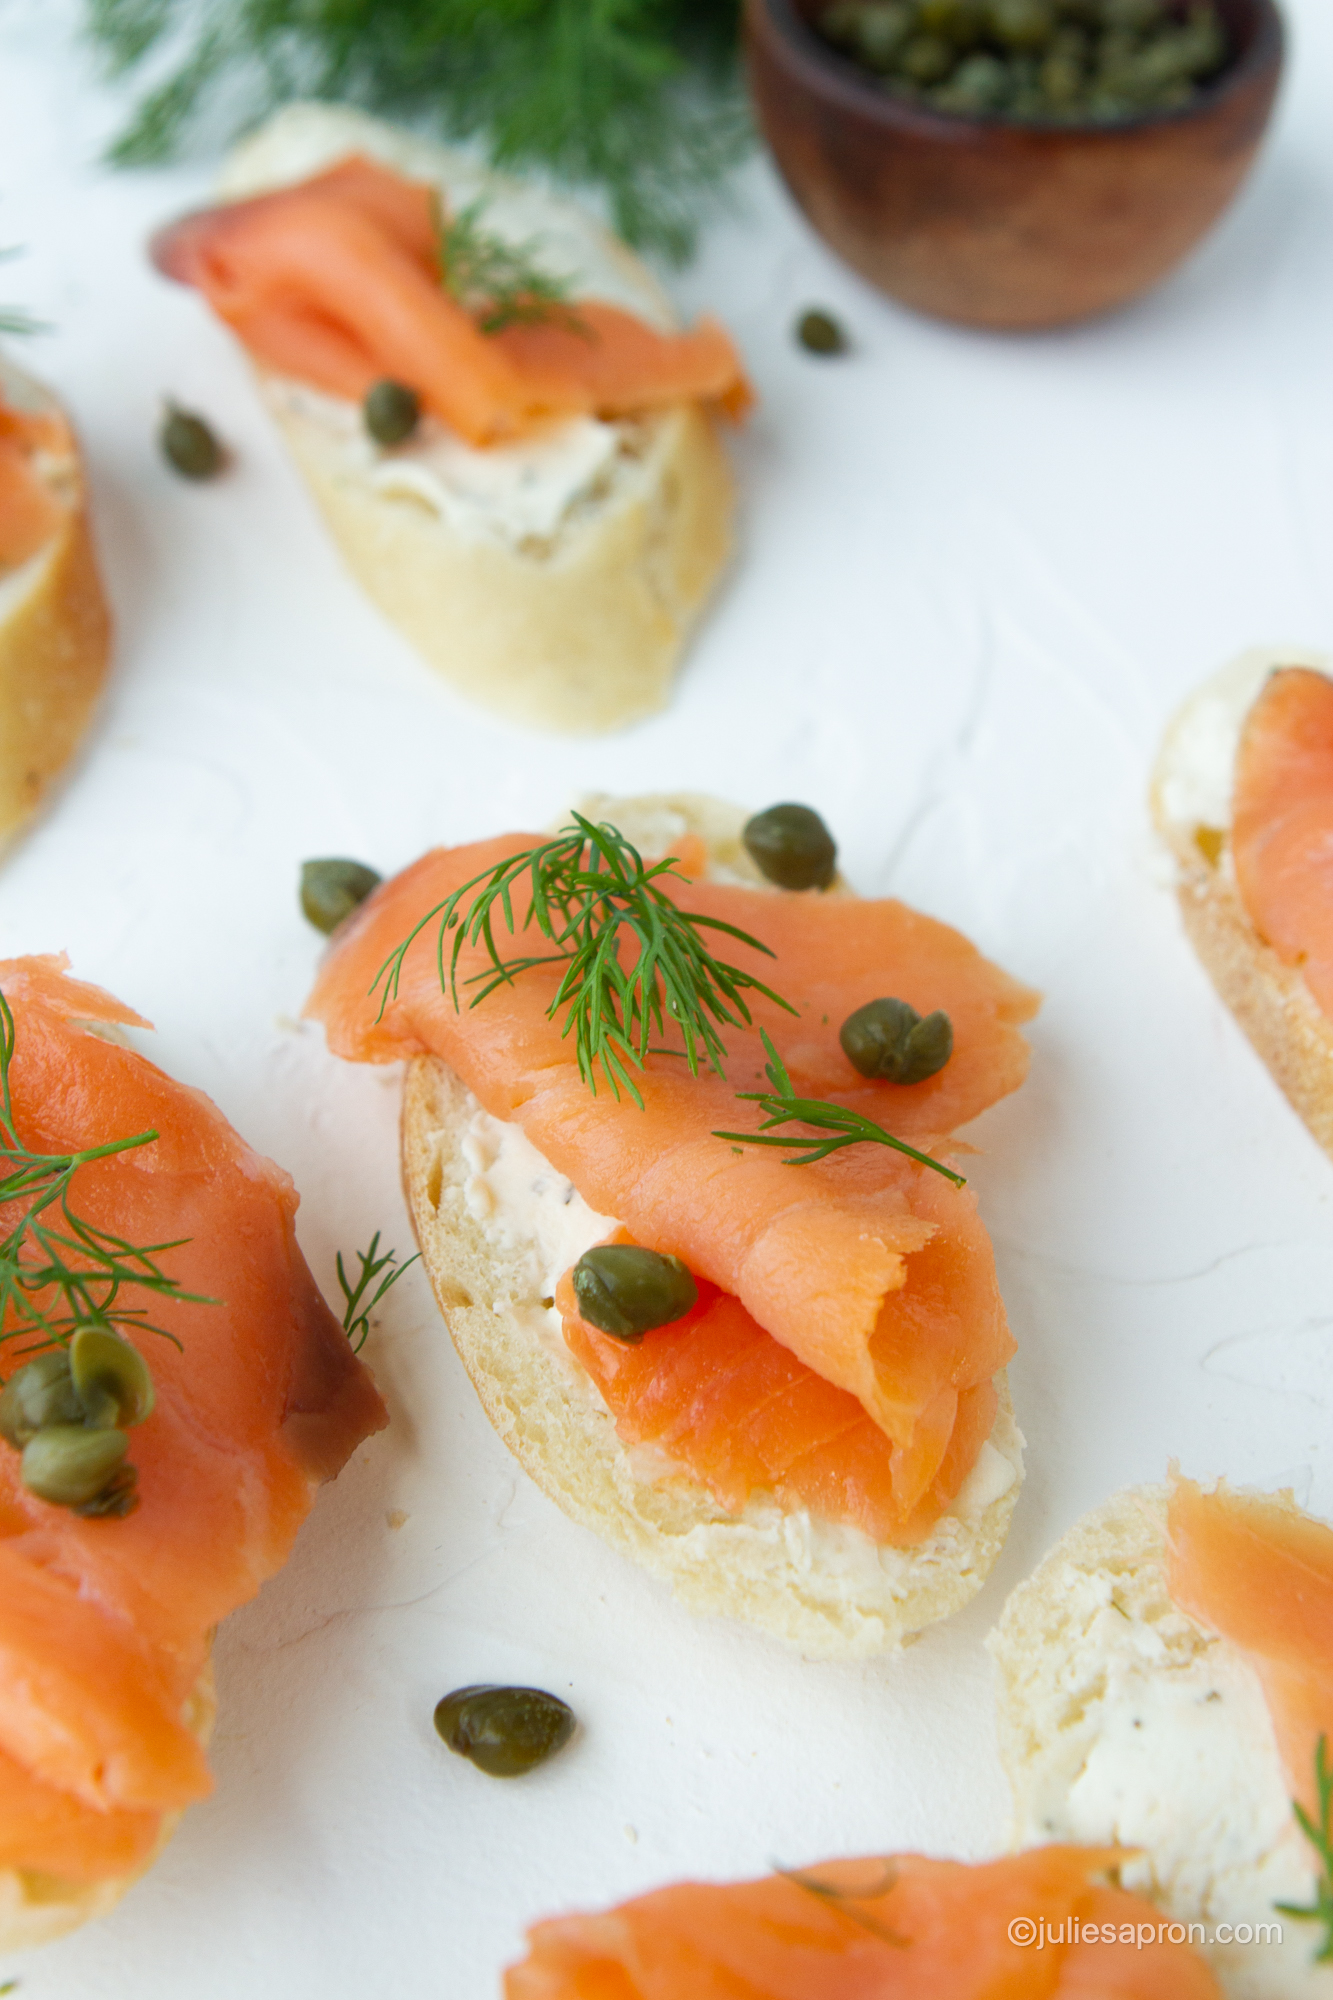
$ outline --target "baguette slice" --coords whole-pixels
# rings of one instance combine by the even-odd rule
[[[894,1647],[965,1605],[980,1589],[1004,1543],[1022,1479],[1022,1440],[1003,1375],[996,1424],[963,1493],[927,1539],[909,1550],[876,1545],[864,1534],[753,1500],[740,1516],[729,1515],[700,1484],[647,1453],[624,1448],[602,1399],[563,1343],[558,1316],[545,1304],[559,1271],[542,1261],[520,1215],[488,1217],[473,1194],[478,1105],[450,1067],[428,1055],[408,1065],[401,1138],[405,1187],[422,1257],[451,1336],[491,1423],[534,1481],[567,1513],[667,1583],[690,1609],[739,1618],[815,1657],[860,1658]],[[702,796],[687,795],[623,801],[600,796],[581,802],[590,817],[611,819],[644,853],[664,852],[687,831],[707,841],[717,875],[752,882],[760,879],[739,839],[745,813]],[[573,1256],[605,1234],[607,1222],[591,1215],[588,1235]]]
[[[66,453],[43,455],[39,471],[60,511],[59,524],[45,545],[21,565],[0,572],[0,852],[11,843],[37,811],[82,742],[106,675],[110,648],[110,619],[96,567],[88,518],[85,480],[76,448]],[[0,389],[6,402],[23,411],[40,412],[57,408],[50,393],[6,358],[0,361]]]
[[[1254,927],[1239,894],[1231,851],[1231,800],[1235,760],[1244,719],[1274,668],[1304,665],[1333,673],[1328,656],[1297,646],[1252,648],[1204,684],[1178,712],[1165,734],[1151,784],[1153,819],[1175,862],[1178,897],[1186,932],[1218,991],[1283,1092],[1323,1148],[1333,1157],[1333,1024],[1314,1000],[1298,967],[1286,966]]]
[[[1330,2000],[1333,1969],[1311,1965],[1321,1928],[1275,1913],[1273,1902],[1309,1903],[1315,1884],[1312,1854],[1294,1819],[1271,1722],[1255,1668],[1235,1645],[1200,1625],[1170,1599],[1166,1570],[1167,1487],[1154,1485],[1123,1491],[1078,1521],[1008,1601],[987,1645],[998,1668],[998,1742],[1013,1794],[1012,1844],[1017,1848],[1050,1841],[1120,1844],[1141,1851],[1120,1869],[1123,1887],[1150,1897],[1175,1921],[1205,1926],[1204,1950],[1225,1992],[1235,2000]],[[1278,1925],[1282,1942],[1214,1942],[1213,1931],[1220,1925]]]
[[[0,1870],[0,1951],[28,1950],[54,1941],[90,1920],[106,1915],[159,1858],[175,1831],[182,1813],[165,1815],[157,1844],[139,1866],[120,1876],[89,1882],[79,1882],[31,1870]],[[185,1721],[205,1748],[210,1739],[218,1706],[211,1660],[200,1676],[186,1705]]]
[[[730,553],[734,482],[711,417],[695,402],[610,425],[587,420],[557,426],[535,443],[472,452],[427,420],[413,443],[388,453],[367,439],[358,409],[260,369],[264,398],[352,571],[370,596],[452,687],[512,720],[543,729],[586,732],[616,729],[664,707],[683,646]],[[236,150],[221,177],[220,196],[236,200],[300,180],[357,151],[441,188],[453,213],[480,201],[485,227],[517,245],[530,246],[578,292],[624,306],[659,329],[672,326],[671,309],[653,277],[631,252],[573,204],[478,167],[475,161],[341,106],[302,104],[286,107]]]

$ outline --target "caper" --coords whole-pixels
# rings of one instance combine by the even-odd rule
[[[75,1514],[84,1518],[121,1518],[133,1512],[139,1504],[137,1469],[131,1463],[123,1463],[91,1499],[72,1508]]]
[[[638,1343],[648,1331],[681,1319],[698,1301],[695,1279],[681,1259],[632,1244],[601,1245],[585,1253],[574,1267],[572,1283],[581,1314],[591,1325],[627,1343]]]
[[[837,847],[821,817],[809,807],[788,802],[775,805],[753,816],[743,828],[742,839],[748,853],[766,879],[786,889],[799,890],[828,887],[835,875]]]
[[[796,336],[801,346],[811,353],[823,356],[838,356],[847,350],[848,340],[840,323],[823,309],[809,309],[800,316],[796,328]]]
[[[949,43],[937,36],[916,35],[905,45],[898,60],[898,68],[912,81],[921,84],[941,82],[954,68],[955,53]]]
[[[990,12],[992,29],[997,38],[1009,48],[1021,51],[1041,51],[1049,44],[1055,25],[1053,15],[1045,0],[991,0]]]
[[[564,1701],[538,1688],[475,1685],[454,1690],[438,1703],[434,1712],[434,1727],[447,1746],[491,1776],[509,1777],[526,1773],[559,1751],[569,1740],[575,1728],[575,1715]]]
[[[95,1502],[121,1467],[128,1449],[128,1438],[119,1429],[91,1429],[77,1424],[61,1423],[46,1426],[28,1441],[22,1453],[22,1482],[40,1498],[57,1505],[78,1508]]]
[[[0,1435],[21,1451],[38,1432],[50,1425],[78,1425],[86,1414],[71,1377],[70,1356],[63,1346],[41,1354],[12,1377],[0,1395]]]
[[[1004,102],[1009,88],[1008,71],[1004,63],[994,56],[980,53],[964,58],[948,82],[936,93],[934,101],[946,109],[967,113],[971,113],[993,109]]]
[[[377,442],[387,447],[402,443],[414,433],[420,420],[420,399],[412,388],[398,381],[386,378],[375,382],[367,392],[363,401],[363,418],[367,432]]]
[[[895,998],[880,998],[855,1010],[841,1026],[839,1038],[844,1052],[861,1075],[909,1085],[922,1082],[942,1069],[952,1054],[953,1035],[949,1016],[938,1010],[923,1018],[910,1004]]]
[[[380,884],[382,878],[375,870],[354,860],[330,857],[308,861],[302,864],[300,890],[301,908],[308,921],[322,933],[329,934]]]
[[[112,1332],[85,1326],[74,1335],[69,1348],[70,1372],[88,1424],[96,1428],[129,1427],[142,1422],[154,1408],[155,1392],[147,1366],[136,1348]]]
[[[899,49],[911,33],[913,21],[911,9],[892,0],[882,0],[882,4],[870,4],[862,7],[856,33],[856,43],[861,55],[870,66],[880,69],[890,68]]]
[[[159,435],[160,449],[173,468],[183,476],[194,481],[209,481],[222,471],[226,462],[226,453],[215,433],[202,417],[186,411],[169,402]]]

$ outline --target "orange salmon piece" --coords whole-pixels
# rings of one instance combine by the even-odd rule
[[[141,1504],[124,1520],[87,1520],[41,1501],[21,1484],[19,1453],[0,1446],[0,1748],[25,1774],[38,1809],[31,1829],[22,1818],[22,1787],[0,1782],[0,1850],[12,1857],[48,1849],[52,1817],[43,1787],[64,1793],[74,1814],[69,1872],[119,1872],[95,1838],[81,1848],[77,1807],[96,1809],[120,1842],[145,1838],[136,1815],[160,1816],[211,1788],[203,1754],[181,1713],[205,1660],[213,1627],[281,1566],[318,1487],[386,1417],[377,1392],[315,1287],[294,1238],[295,1192],[287,1175],[246,1146],[203,1094],[174,1082],[137,1053],[87,1032],[87,1022],[145,1023],[106,994],[66,977],[60,958],[31,958],[0,963],[0,985],[17,1021],[11,1084],[15,1124],[23,1141],[40,1153],[63,1153],[154,1128],[155,1143],[81,1167],[70,1198],[77,1215],[136,1244],[191,1239],[161,1256],[168,1274],[216,1305],[144,1295],[150,1317],[181,1344],[130,1329],[155,1380],[156,1409],[131,1435]],[[24,1356],[0,1347],[7,1373]]]
[[[1116,1862],[1118,1851],[1048,1845],[999,1861],[969,1865],[910,1854],[837,1862],[732,1886],[684,1883],[634,1899],[607,1913],[547,1920],[528,1931],[529,1956],[505,1974],[505,2000],[1047,2000],[1216,2000],[1218,1989],[1207,1967],[1187,1946],[1153,1942],[1145,1947],[1057,1942],[1026,1948],[1007,1936],[1012,1920],[1023,1917],[1053,1938],[1066,1938],[1072,1919],[1158,1924],[1159,1912],[1144,1900],[1100,1889],[1088,1878]],[[1104,1954],[1108,1979],[1099,1987],[1089,1975]]]
[[[1200,1623],[1222,1634],[1249,1656],[1262,1685],[1288,1781],[1295,1796],[1317,1817],[1318,1804],[1314,1782],[1315,1754],[1320,1735],[1326,1735],[1333,1758],[1333,1529],[1299,1510],[1289,1499],[1233,1492],[1222,1482],[1212,1494],[1178,1475],[1173,1480],[1168,1513],[1168,1587],[1173,1600]]]
[[[730,1512],[740,1512],[756,1492],[771,1493],[786,1512],[805,1507],[823,1519],[856,1527],[877,1542],[905,1546],[921,1541],[957,1494],[993,1426],[998,1398],[989,1381],[955,1395],[941,1459],[923,1496],[914,1480],[904,1496],[902,1456],[854,1397],[821,1378],[758,1326],[737,1300],[706,1285],[692,1313],[632,1344],[614,1339],[582,1320],[568,1272],[556,1290],[567,1345],[592,1378],[616,1420],[617,1434],[626,1445],[652,1444],[668,1454]]]
[[[1286,965],[1299,967],[1320,1010],[1333,1019],[1333,679],[1313,669],[1292,667],[1272,673],[1246,720],[1237,758],[1233,800],[1233,852],[1239,890],[1250,920]]]
[[[62,517],[62,508],[35,468],[34,455],[39,450],[61,451],[70,449],[70,434],[63,420],[55,412],[24,413],[0,401],[0,567],[17,567],[31,558],[53,535]]]
[[[164,274],[197,288],[258,361],[337,396],[359,401],[374,381],[388,377],[412,386],[426,407],[475,446],[503,441],[549,418],[593,414],[617,416],[685,400],[715,399],[739,416],[750,398],[735,350],[721,326],[706,320],[690,334],[661,334],[622,310],[597,301],[579,302],[580,333],[554,323],[487,336],[441,283],[432,189],[356,155],[295,186],[187,216],[156,234],[150,254]]]
[[[74,1881],[94,1881],[127,1873],[146,1863],[160,1836],[162,1814],[150,1810],[94,1809],[68,1793],[34,1779],[18,1761],[0,1751],[0,1872],[15,1868],[41,1871]]]
[[[559,967],[537,968],[461,1012],[441,989],[434,930],[424,931],[407,954],[398,991],[381,1016],[370,988],[383,962],[428,910],[473,876],[538,839],[517,835],[431,854],[375,893],[349,923],[326,960],[305,1011],[326,1024],[331,1049],[352,1060],[382,1061],[429,1051],[445,1058],[491,1114],[518,1121],[530,1139],[597,1211],[617,1216],[636,1243],[683,1259],[692,1271],[738,1299],[758,1325],[826,1380],[854,1395],[904,1455],[902,1504],[926,1492],[940,1465],[954,1417],[939,1399],[992,1378],[1013,1353],[990,1248],[970,1193],[887,1148],[866,1144],[798,1168],[766,1149],[734,1147],[714,1130],[757,1128],[757,1117],[735,1094],[763,1082],[762,1025],[773,1036],[798,1092],[851,1105],[919,1146],[973,1116],[1023,1081],[1029,1053],[1016,1025],[1036,1010],[1037,996],[988,963],[961,935],[892,901],[824,898],[660,878],[682,907],[722,918],[757,937],[773,957],[724,939],[723,954],[779,991],[798,1009],[794,1016],[755,996],[753,1028],[725,1031],[729,1075],[691,1074],[681,1057],[651,1053],[638,1080],[644,1108],[582,1084],[571,1039],[545,1015],[560,978]],[[884,993],[907,999],[923,1013],[942,1007],[954,1021],[955,1055],[943,1071],[918,1087],[864,1081],[838,1047],[838,1028],[853,1009]],[[458,989],[486,963],[480,946],[463,948]],[[515,892],[516,956],[533,948],[521,930],[525,903]]]

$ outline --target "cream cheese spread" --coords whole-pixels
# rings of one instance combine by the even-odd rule
[[[513,548],[550,543],[580,507],[601,497],[612,481],[643,454],[646,428],[642,419],[607,421],[585,416],[552,423],[512,443],[477,449],[428,416],[410,441],[394,447],[379,446],[365,431],[358,406],[284,377],[268,384],[278,405],[319,425],[337,443],[346,473],[367,480],[378,494],[423,505],[465,539],[489,539]],[[663,331],[674,325],[668,302],[642,265],[589,215],[539,186],[495,175],[465,153],[431,144],[350,109],[310,103],[288,106],[234,154],[218,189],[223,199],[236,199],[307,178],[354,152],[363,154],[438,188],[452,214],[478,202],[484,228],[514,246],[532,249],[550,275],[566,280],[572,297],[595,298],[623,307]]]
[[[475,1108],[461,1149],[466,1170],[463,1201],[491,1243],[518,1264],[520,1285],[542,1305],[528,1314],[533,1332],[586,1392],[600,1402],[594,1383],[569,1352],[553,1300],[557,1280],[587,1250],[620,1227],[615,1219],[596,1213],[515,1124]],[[906,1551],[879,1545],[860,1529],[818,1518],[803,1509],[785,1511],[772,1500],[754,1496],[739,1516],[720,1516],[716,1525],[702,1523],[691,1531],[691,1540],[740,1531],[782,1551],[803,1570],[856,1579],[892,1575],[930,1549],[935,1536],[951,1537],[1009,1491],[1019,1476],[1021,1461],[987,1442],[954,1504],[925,1543]],[[637,1447],[626,1454],[635,1477],[648,1482],[691,1474],[656,1448]]]
[[[1333,674],[1329,656],[1305,647],[1269,645],[1248,650],[1204,684],[1179,711],[1166,733],[1160,764],[1159,804],[1168,823],[1190,830],[1200,825],[1221,831],[1230,827],[1235,764],[1244,721],[1269,675],[1280,666],[1305,666]]]

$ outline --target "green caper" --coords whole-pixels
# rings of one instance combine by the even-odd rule
[[[323,934],[330,934],[380,883],[382,878],[375,870],[354,860],[330,857],[308,861],[302,864],[300,888],[301,908],[308,921]]]
[[[61,1423],[46,1426],[28,1441],[22,1453],[22,1478],[25,1486],[43,1500],[71,1508],[80,1508],[96,1501],[122,1466],[130,1441],[120,1429],[91,1429],[81,1425]]]
[[[800,345],[809,352],[822,356],[836,356],[846,352],[849,344],[843,328],[833,316],[821,309],[809,309],[800,316],[796,326],[796,336]]]
[[[924,1017],[906,1002],[892,997],[873,1000],[852,1013],[841,1027],[839,1038],[844,1052],[861,1075],[906,1085],[922,1082],[942,1069],[952,1054],[953,1036],[949,1016],[938,1010]]]
[[[1039,52],[1046,48],[1055,30],[1054,16],[1046,0],[991,0],[990,13],[992,31],[1000,42],[1012,49],[1027,52]]]
[[[95,1428],[129,1427],[144,1421],[154,1408],[155,1393],[148,1367],[135,1347],[110,1331],[85,1326],[74,1335],[69,1348],[70,1372],[88,1424]]]
[[[821,817],[809,807],[788,802],[775,805],[752,817],[743,828],[742,839],[748,853],[766,879],[787,890],[824,889],[834,880],[837,847]]]
[[[172,467],[183,476],[194,481],[208,481],[225,469],[226,453],[215,433],[202,417],[168,403],[159,436],[161,450]]]
[[[900,47],[911,33],[913,19],[910,7],[891,0],[873,0],[862,7],[856,32],[856,44],[863,59],[873,68],[884,69],[891,65]]]
[[[626,1343],[638,1343],[649,1330],[677,1321],[690,1311],[697,1301],[697,1285],[687,1266],[678,1257],[660,1254],[636,1244],[601,1245],[585,1253],[574,1267],[572,1282],[581,1315],[588,1323]]]
[[[84,1518],[122,1518],[133,1512],[139,1504],[137,1469],[131,1463],[123,1463],[110,1477],[106,1483],[91,1499],[72,1508],[75,1514]]]
[[[420,420],[420,398],[412,388],[398,381],[386,378],[375,382],[367,392],[363,401],[363,418],[367,432],[376,442],[386,446],[402,443],[414,433]]]
[[[948,42],[937,36],[916,35],[904,46],[898,61],[898,68],[912,81],[922,85],[937,83],[950,75],[955,63],[955,52]]]
[[[50,1425],[78,1425],[86,1414],[71,1377],[70,1356],[63,1346],[41,1354],[12,1377],[0,1395],[0,1435],[21,1451],[38,1432]]]
[[[569,1740],[575,1728],[575,1715],[564,1701],[538,1688],[475,1685],[454,1690],[438,1703],[434,1712],[434,1727],[447,1746],[491,1776],[509,1777],[526,1773],[559,1751]]]

